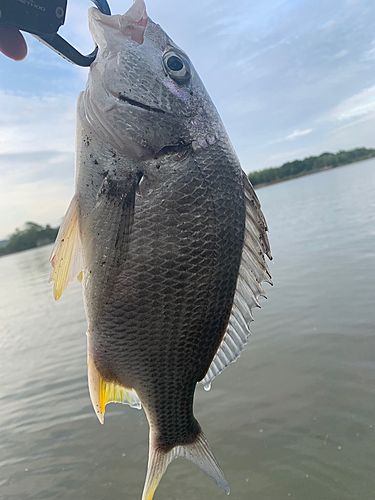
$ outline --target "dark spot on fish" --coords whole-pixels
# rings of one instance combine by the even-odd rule
[[[160,165],[156,165],[156,168],[159,169],[160,169]]]
[[[98,165],[98,161],[96,160],[94,160],[94,164],[97,165]]]
[[[64,238],[60,241],[63,242],[64,242]]]
[[[190,91],[190,95],[193,96],[194,92],[192,91]]]
[[[158,113],[165,114],[165,111],[139,102],[124,96],[122,93],[119,93],[118,98],[122,101],[126,102],[131,105],[134,106],[139,107],[148,111],[152,111]]]
[[[89,155],[91,159],[93,156],[91,153],[90,155]]]
[[[106,263],[106,261],[103,261],[101,264],[101,266],[105,265]]]
[[[162,156],[172,153],[184,152],[188,152],[192,143],[193,142],[186,142],[182,139],[180,139],[176,145],[170,145],[164,146],[159,152],[158,151],[154,157],[156,159]]]

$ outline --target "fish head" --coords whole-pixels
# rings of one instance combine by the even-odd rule
[[[214,142],[221,121],[213,104],[187,54],[176,45],[159,25],[155,24],[147,15],[144,0],[136,0],[124,15],[107,16],[94,7],[89,10],[89,27],[98,49],[98,54],[91,66],[83,101],[81,116],[89,127],[113,148],[124,154],[136,159],[146,159],[170,150],[188,145],[205,146]]]

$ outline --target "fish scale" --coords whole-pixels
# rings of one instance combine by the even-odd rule
[[[153,198],[146,201],[139,199],[136,204],[134,224],[127,259],[102,319],[93,332],[89,330],[96,367],[101,371],[101,365],[115,375],[114,379],[121,381],[124,366],[126,371],[125,380],[135,389],[143,404],[155,418],[155,423],[163,443],[183,444],[186,440],[186,430],[195,424],[192,412],[192,402],[195,385],[205,374],[223,336],[232,304],[243,238],[244,214],[242,190],[234,167],[231,176],[215,175],[222,167],[223,154],[218,155],[219,162],[217,166],[210,161],[206,169],[204,159],[194,155],[173,184],[173,189],[163,186],[153,192]],[[168,226],[164,219],[178,220],[184,212],[188,214],[188,221],[176,222],[180,232],[179,238],[174,236],[174,257],[170,249]],[[187,186],[196,194],[201,190],[201,196],[195,198],[193,211],[190,198],[186,198]],[[106,349],[102,349],[102,336],[107,336]],[[222,217],[221,205],[226,203],[226,215]],[[147,301],[151,301],[151,308],[141,311]],[[190,390],[184,398],[182,389],[187,386]],[[200,355],[200,364],[196,363],[197,351]],[[190,415],[190,424],[186,423],[186,415]],[[152,248],[151,259],[148,254],[148,248]],[[193,266],[188,264],[193,254]],[[180,195],[179,185],[185,195]],[[197,168],[197,161],[204,166]],[[233,207],[227,206],[230,199]],[[227,196],[237,192],[238,196]],[[120,352],[118,345],[124,345]],[[147,249],[146,255],[141,251]]]
[[[264,255],[271,257],[265,220],[255,193],[242,169],[218,114],[187,55],[147,16],[143,0],[137,0],[124,16],[105,16],[96,9],[89,10],[89,28],[98,47],[98,55],[91,67],[86,90],[78,98],[76,138],[76,191],[58,235],[52,254],[54,295],[57,300],[75,276],[82,280],[85,309],[88,323],[88,376],[90,397],[99,421],[104,424],[105,404],[116,402],[144,408],[150,427],[149,460],[142,500],[151,500],[162,476],[172,459],[182,456],[196,463],[220,488],[229,493],[228,484],[193,413],[194,392],[199,381],[208,389],[212,379],[239,356],[247,341],[252,307],[259,306],[258,297],[265,296],[261,281],[271,281]],[[172,69],[167,63],[173,57]]]

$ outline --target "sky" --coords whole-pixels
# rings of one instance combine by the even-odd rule
[[[217,107],[245,171],[250,172],[328,151],[375,146],[375,7],[372,0],[238,0],[232,2],[219,0],[147,0],[147,12],[189,56]],[[74,191],[74,143],[75,109],[78,93],[84,89],[88,70],[71,65],[32,37],[26,34],[30,54],[24,61],[16,63],[0,55],[0,239],[4,239],[27,221],[56,226],[60,223]],[[87,21],[87,9],[93,4],[88,0],[69,0],[65,25],[58,32],[83,53],[89,53],[94,49]],[[131,0],[109,0],[113,14],[123,13],[131,6]]]

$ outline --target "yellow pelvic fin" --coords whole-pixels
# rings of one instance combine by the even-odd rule
[[[50,282],[54,282],[54,286],[53,291],[55,300],[58,300],[71,281],[77,276],[78,280],[82,281],[82,272],[83,264],[82,247],[79,226],[79,214],[78,199],[76,195],[72,200],[58,234],[50,259],[53,268],[50,278]]]
[[[138,409],[141,409],[141,403],[136,393],[133,389],[126,389],[122,386],[113,382],[109,382],[105,381],[96,368],[94,363],[89,354],[88,355],[88,378],[90,395],[94,410],[101,424],[104,424],[105,405],[111,403],[120,403],[127,404]]]

